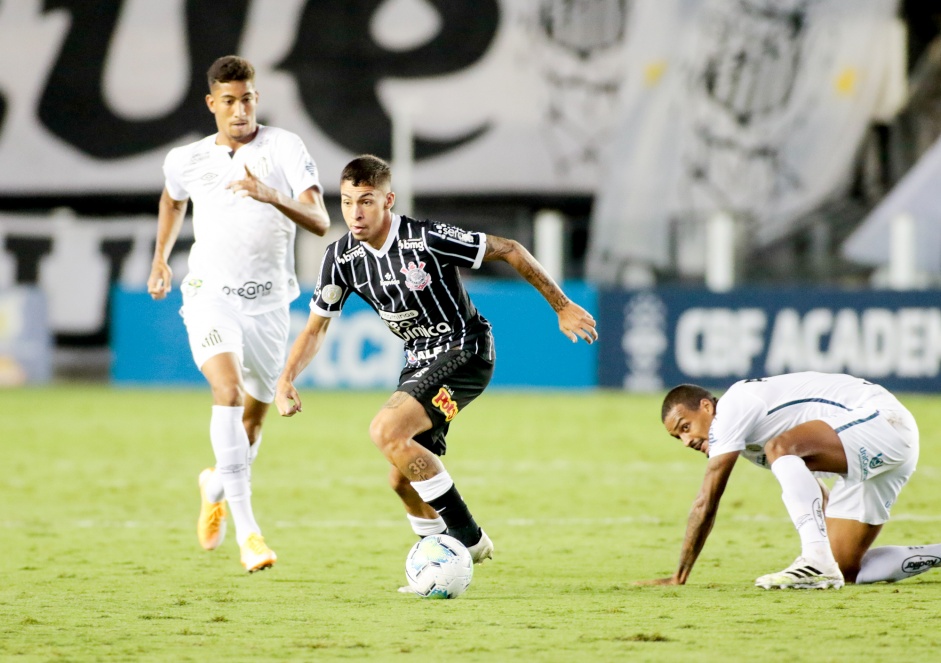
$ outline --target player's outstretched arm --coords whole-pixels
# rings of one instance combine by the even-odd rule
[[[672,577],[641,581],[635,583],[641,585],[681,585],[685,584],[714,524],[720,500],[739,454],[738,452],[731,452],[712,458],[708,461],[706,471],[700,491],[695,500],[690,512],[677,570]]]
[[[302,411],[302,404],[298,393],[293,383],[299,373],[310,363],[321,347],[329,325],[330,319],[311,312],[307,324],[298,336],[291,348],[287,362],[278,380],[276,389],[275,400],[278,411],[283,416],[292,416],[296,413]]]
[[[569,299],[542,266],[525,247],[513,240],[488,234],[486,251],[483,260],[488,261],[501,260],[509,264],[525,279],[538,290],[557,313],[559,320],[559,329],[574,343],[580,337],[590,344],[598,338],[595,320],[586,310]]]
[[[330,227],[330,220],[321,191],[312,187],[305,190],[295,199],[261,182],[246,166],[245,171],[245,178],[231,182],[226,187],[238,196],[249,197],[260,202],[271,204],[299,226],[319,236],[323,236]]]
[[[184,220],[188,200],[179,201],[172,198],[165,188],[161,195],[158,208],[158,224],[155,248],[151,272],[147,282],[148,293],[156,300],[164,299],[171,289],[172,275],[168,262],[171,251],[177,239]]]

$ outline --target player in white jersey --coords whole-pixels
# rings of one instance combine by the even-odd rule
[[[394,200],[389,166],[377,157],[365,154],[348,163],[341,176],[341,209],[350,232],[327,248],[307,325],[294,343],[277,386],[276,405],[284,417],[301,411],[301,400],[292,382],[319,351],[330,322],[353,291],[371,305],[394,333],[404,340],[407,360],[397,389],[370,424],[370,437],[390,463],[390,485],[402,501],[414,532],[422,536],[446,531],[467,546],[476,564],[492,556],[493,544],[477,524],[440,459],[445,450],[445,436],[452,419],[487,388],[495,364],[491,328],[471,302],[458,274],[458,267],[478,268],[483,261],[504,260],[539,291],[557,313],[560,330],[574,343],[580,338],[591,344],[597,337],[594,318],[580,306],[570,300],[526,249],[513,240],[461,229],[447,224],[411,219],[391,213]]]
[[[919,453],[919,432],[912,414],[889,392],[879,385],[848,375],[804,372],[737,382],[719,399],[696,385],[680,385],[666,394],[660,415],[667,431],[686,445],[709,456],[704,480],[691,510],[677,571],[669,578],[646,581],[642,584],[684,584],[711,530],[726,483],[739,455],[772,472],[782,486],[782,498],[801,539],[802,553],[789,568],[757,578],[755,585],[764,588],[841,588],[845,582],[866,583],[901,580],[941,565],[941,544],[922,546],[889,546],[871,549],[899,494],[915,470]],[[813,474],[817,472],[838,475],[831,491]]]
[[[182,281],[183,305],[181,310],[194,360],[210,385],[213,401],[209,433],[216,463],[199,474],[201,507],[196,530],[201,546],[210,551],[220,546],[225,534],[227,500],[236,531],[242,564],[249,573],[273,566],[277,556],[265,543],[251,507],[250,466],[258,452],[263,421],[273,399],[275,383],[284,360],[289,330],[289,303],[300,294],[294,270],[294,241],[297,225],[322,237],[331,223],[324,204],[317,169],[300,138],[293,133],[256,123],[257,92],[254,86],[254,69],[248,61],[234,55],[217,59],[208,70],[209,90],[205,103],[214,116],[218,132],[192,144],[170,150],[164,163],[165,185],[159,204],[157,239],[148,289],[153,299],[163,299],[170,290],[172,276],[168,260],[182,225],[189,200],[193,201],[194,242],[189,255],[189,272]]]

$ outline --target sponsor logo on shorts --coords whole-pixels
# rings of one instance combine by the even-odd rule
[[[377,311],[382,320],[397,322],[412,319],[418,316],[418,310],[409,310],[401,312],[392,312],[381,310]]]
[[[252,300],[269,295],[273,288],[273,283],[269,281],[262,283],[252,281],[248,281],[240,286],[235,287],[225,286],[225,284],[222,288],[223,293],[227,295],[235,295],[248,300]]]
[[[406,275],[405,282],[408,289],[414,291],[421,291],[431,283],[431,277],[424,269],[426,263],[420,261],[416,266],[416,262],[409,262],[407,266],[402,268],[400,272]]]
[[[861,447],[859,451],[859,461],[862,481],[868,477],[869,473],[869,465],[870,459],[869,454],[865,447]]]
[[[320,289],[320,295],[324,302],[330,305],[337,303],[340,299],[343,293],[343,289],[339,286],[334,284],[329,284]]]
[[[417,250],[422,251],[425,247],[423,239],[399,239],[399,245],[400,249],[405,250]]]
[[[409,365],[414,365],[424,361],[428,361],[434,359],[445,350],[446,346],[441,346],[429,349],[414,351],[410,349],[406,350],[406,360]],[[417,373],[414,377],[420,377]]]
[[[869,464],[869,469],[876,469],[884,464],[884,461],[882,457],[882,453],[879,453],[874,457],[870,459]]]
[[[392,273],[385,273],[382,278],[379,282],[380,286],[397,286],[399,283],[397,279],[393,277]]]
[[[206,336],[201,344],[202,348],[207,348],[213,346],[222,342],[222,338],[220,333],[216,329],[212,329],[207,336]]]
[[[336,257],[336,262],[340,264],[345,264],[357,258],[362,258],[366,255],[364,247],[360,244]]]
[[[453,400],[450,394],[444,387],[440,388],[438,393],[432,400],[432,404],[434,405],[445,415],[446,421],[450,422],[458,413],[458,406]]]
[[[941,558],[935,556],[925,555],[915,555],[904,560],[901,567],[903,572],[915,574],[922,572],[927,569],[941,566]]]

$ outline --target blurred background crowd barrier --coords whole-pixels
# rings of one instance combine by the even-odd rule
[[[337,201],[339,171],[351,157],[368,151],[392,160],[398,211],[519,239],[601,320],[601,343],[593,349],[569,348],[545,303],[501,264],[467,275],[473,298],[496,326],[499,360],[495,384],[517,387],[661,389],[679,380],[722,385],[740,377],[808,368],[854,372],[903,389],[939,391],[941,247],[941,42],[937,4],[884,0],[235,0],[223,10],[209,0],[83,2],[78,0],[0,2],[0,49],[14,65],[0,71],[0,385],[70,379],[159,384],[198,383],[174,302],[151,303],[143,291],[152,255],[164,156],[169,149],[215,131],[204,101],[206,68],[219,55],[238,52],[256,66],[260,121],[297,132],[319,165],[334,226],[327,238],[299,236],[297,264],[305,292],[295,305],[296,325],[303,319],[324,246],[345,231]],[[402,360],[399,342],[364,310],[352,310],[323,358],[305,378],[312,387],[365,388],[392,386]],[[181,279],[192,235],[187,222],[170,264]]]

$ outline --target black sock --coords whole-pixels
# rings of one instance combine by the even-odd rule
[[[447,533],[468,547],[477,544],[481,537],[479,527],[467,507],[455,485],[452,485],[450,489],[442,495],[428,502],[443,519],[447,527]]]

